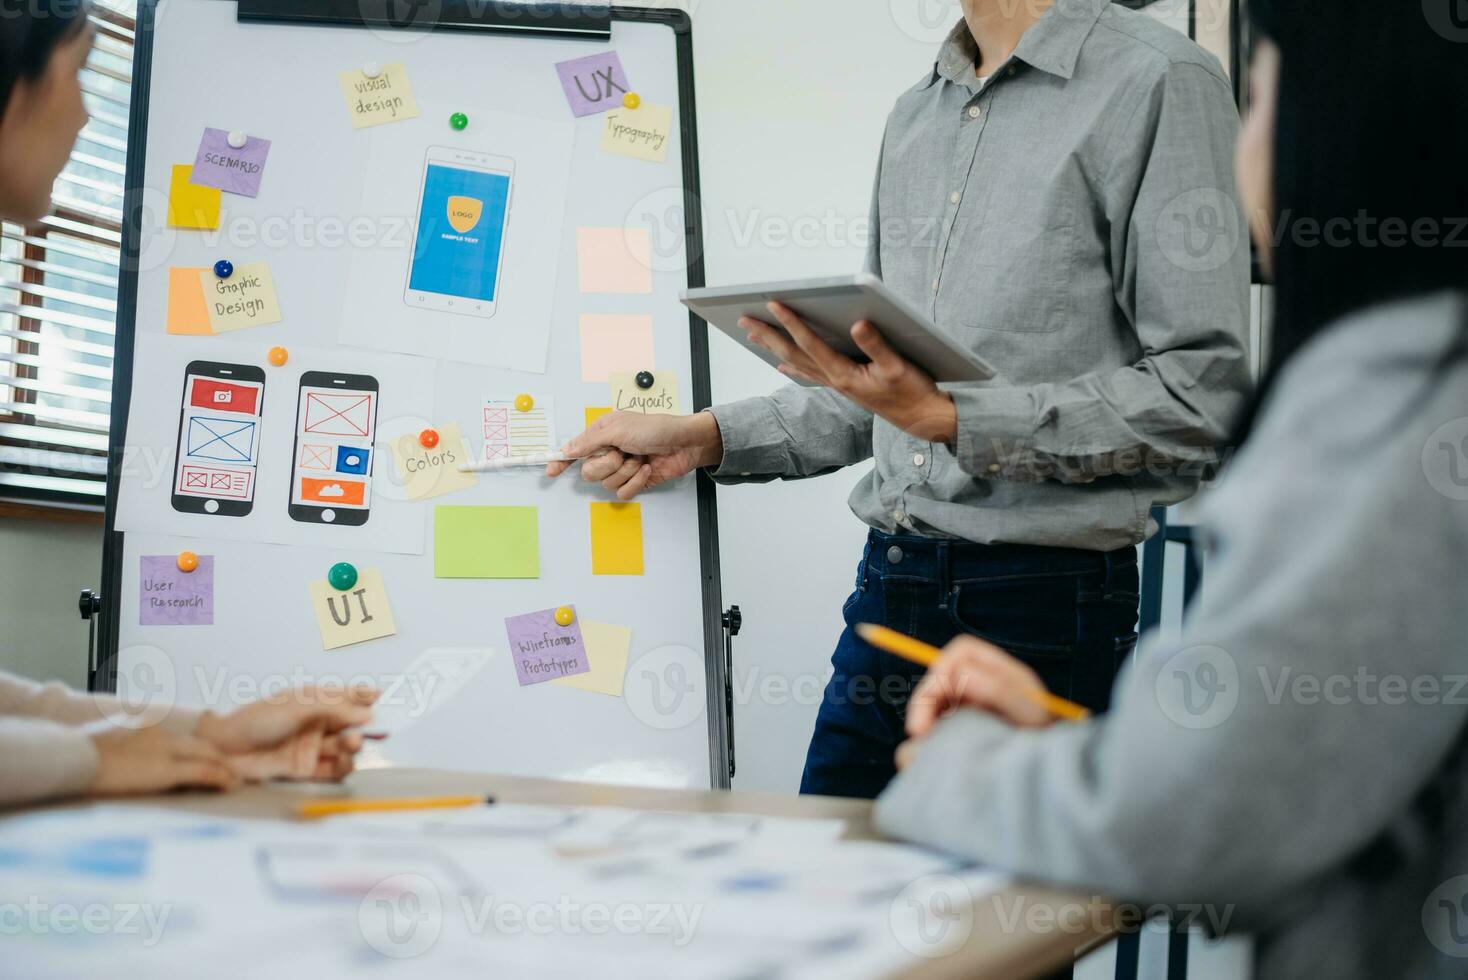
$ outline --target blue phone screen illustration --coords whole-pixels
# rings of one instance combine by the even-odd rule
[[[484,301],[496,300],[510,176],[432,164],[426,170],[409,289]]]

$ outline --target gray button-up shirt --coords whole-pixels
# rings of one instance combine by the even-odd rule
[[[981,84],[975,71],[976,45],[963,22],[950,35],[931,74],[899,99],[887,123],[873,204],[870,269],[999,370],[999,379],[976,385],[944,385],[957,404],[958,436],[952,445],[920,441],[829,390],[789,386],[772,395],[714,407],[726,451],[714,479],[736,483],[813,476],[874,457],[876,467],[854,490],[849,503],[858,517],[879,530],[963,539],[1109,550],[1138,542],[1148,534],[1150,508],[1190,496],[1248,390],[1249,249],[1232,173],[1238,119],[1228,82],[1216,60],[1172,29],[1105,0],[1059,0],[1024,36],[1013,57]]]

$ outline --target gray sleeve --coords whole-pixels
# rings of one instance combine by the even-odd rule
[[[1233,156],[1239,120],[1226,82],[1198,64],[1174,65],[1150,92],[1140,93],[1137,111],[1112,140],[1110,170],[1100,182],[1106,213],[1095,218],[1110,225],[1116,300],[1135,327],[1140,356],[1125,368],[1052,383],[1014,386],[1000,383],[950,389],[958,413],[957,462],[970,475],[1028,481],[1051,479],[1076,483],[1163,466],[1214,461],[1213,445],[1226,436],[1250,386],[1245,342],[1248,333],[1250,256],[1242,211],[1235,198]]]

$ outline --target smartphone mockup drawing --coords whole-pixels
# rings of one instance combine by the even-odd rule
[[[494,316],[504,288],[503,273],[506,238],[514,181],[514,161],[508,157],[474,151],[434,146],[426,151],[405,292],[405,304],[412,308],[487,318]]]
[[[299,522],[360,526],[367,522],[370,512],[375,429],[379,388],[377,379],[370,376],[309,371],[301,375],[293,444],[292,469],[289,491],[289,516]]]
[[[253,366],[195,360],[186,366],[172,492],[172,507],[179,512],[243,518],[253,510],[258,465],[265,378],[263,369]]]

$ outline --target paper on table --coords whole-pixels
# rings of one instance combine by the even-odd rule
[[[611,374],[609,380],[614,410],[639,412],[645,414],[679,414],[678,385],[676,372],[667,370],[652,370],[653,385],[645,389],[637,385],[635,372],[619,372]]]
[[[214,556],[198,556],[198,566],[190,573],[179,570],[176,555],[152,556],[144,555],[140,557],[140,604],[139,625],[212,625],[214,621]]]
[[[536,507],[514,506],[441,506],[434,511],[435,578],[531,579],[540,577],[538,515]]]
[[[200,269],[198,277],[205,301],[206,312],[213,332],[218,333],[281,322],[281,315],[272,277],[267,261],[259,261],[238,266],[228,278],[222,280],[210,269]]]
[[[180,164],[172,166],[168,201],[167,224],[172,228],[210,230],[219,228],[222,197],[220,189],[197,185],[191,182],[192,165]]]
[[[552,683],[616,697],[622,697],[631,639],[631,628],[587,620],[580,623],[590,670],[585,673],[571,675],[555,679]]]
[[[627,372],[632,374],[653,368],[656,363],[654,351],[653,317],[646,315],[622,315],[582,314],[579,320],[582,374],[583,381],[594,383],[610,381],[614,373]]]
[[[591,502],[590,507],[592,570],[593,575],[644,575],[644,552],[640,504],[635,502]]]
[[[521,686],[543,683],[560,677],[588,673],[587,655],[579,621],[575,618],[564,627],[555,621],[556,609],[552,608],[507,618],[506,623],[510,654]]]
[[[644,104],[637,109],[618,108],[607,112],[601,147],[602,151],[657,163],[665,162],[673,129],[673,115],[671,107]]]
[[[651,234],[647,228],[605,228],[583,227],[577,231],[579,286],[582,293],[645,294],[652,292]]]
[[[321,635],[324,649],[329,650],[395,634],[395,627],[384,583],[378,569],[366,569],[361,572],[357,582],[351,590],[339,591],[325,580],[311,581],[308,587],[313,610]]]
[[[200,273],[209,271],[203,268],[173,267],[169,269],[169,287],[165,328],[167,333],[178,335],[212,335],[214,331],[211,326]]]
[[[257,197],[271,143],[270,140],[247,136],[244,146],[240,148],[229,146],[228,133],[224,129],[206,128],[197,153],[191,177],[192,183],[250,197]]]
[[[433,449],[424,448],[417,434],[405,434],[391,441],[395,472],[409,500],[418,500],[439,496],[478,485],[478,481],[474,474],[459,472],[458,465],[472,460],[472,456],[456,422],[435,427],[440,439]]]
[[[382,693],[373,710],[373,719],[367,726],[367,731],[397,736],[422,721],[462,690],[493,656],[493,650],[486,648],[433,648],[424,651],[399,674],[386,676],[380,686]]]
[[[558,63],[555,67],[574,115],[580,117],[595,114],[622,105],[623,98],[631,90],[618,55],[615,51],[605,51],[580,58]]]
[[[360,68],[339,73],[339,84],[353,127],[359,129],[413,118],[418,115],[418,109],[408,77],[406,67],[400,62],[380,66],[380,75],[369,79]]]
[[[515,406],[515,399],[486,398],[482,407],[483,462],[513,460],[529,456],[542,456],[559,450],[555,432],[553,398],[543,393],[530,392],[533,404],[529,410],[521,411]]]

